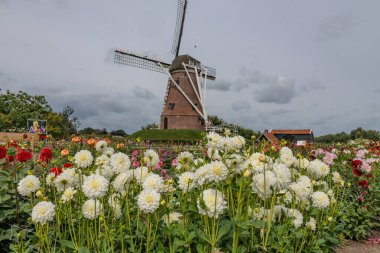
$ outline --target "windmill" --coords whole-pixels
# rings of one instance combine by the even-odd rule
[[[215,80],[216,74],[215,69],[201,64],[201,62],[188,55],[179,55],[180,46],[182,37],[187,5],[187,0],[178,0],[177,18],[173,43],[172,48],[172,52],[175,56],[171,64],[166,62],[143,55],[132,52],[119,49],[115,49],[114,61],[115,63],[127,65],[158,72],[166,74],[169,78],[166,91],[161,115],[160,126],[163,129],[205,129],[208,122],[206,107],[206,91],[207,79]]]

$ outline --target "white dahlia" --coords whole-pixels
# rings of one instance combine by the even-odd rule
[[[103,154],[109,157],[111,157],[115,152],[115,150],[113,148],[110,147],[106,148],[103,152]]]
[[[54,182],[55,178],[55,174],[53,173],[49,173],[46,177],[46,183],[48,186],[52,186]]]
[[[208,143],[207,144],[208,147],[215,148],[217,149],[223,147],[224,143],[224,138],[217,133],[213,132],[211,132],[207,134]]]
[[[255,174],[253,177],[253,181],[251,185],[252,187],[252,191],[256,193],[263,199],[270,197],[272,194],[272,188],[277,184],[277,180],[275,174],[271,171],[267,170],[266,172],[265,170],[265,175],[264,177],[264,173]]]
[[[318,179],[321,177],[327,176],[328,175],[330,170],[327,164],[326,164],[318,159],[316,159],[312,161],[308,164],[307,170],[313,178]]]
[[[96,198],[103,197],[106,193],[108,189],[108,184],[109,184],[108,180],[104,177],[96,174],[92,174],[92,175],[85,177],[83,182],[82,189],[86,197],[91,198]]]
[[[312,202],[313,206],[317,208],[318,209],[322,209],[329,206],[330,205],[330,201],[328,195],[326,193],[322,192],[314,192],[311,197],[312,198]]]
[[[76,172],[74,168],[70,169],[67,169],[65,170],[59,175],[55,178],[54,183],[58,191],[64,191],[66,188],[70,187],[74,187],[78,185],[79,181],[79,176]]]
[[[150,167],[151,166],[155,166],[160,160],[159,161],[159,156],[156,151],[152,150],[153,149],[149,149],[144,152],[144,161],[146,162],[146,166]]]
[[[92,220],[98,216],[100,215],[100,214],[103,210],[103,206],[100,202],[93,199],[89,199],[83,204],[82,208],[82,212],[85,218]]]
[[[110,163],[115,173],[116,174],[127,171],[130,168],[131,162],[129,158],[126,154],[119,152],[117,153],[112,155],[110,159]]]
[[[290,184],[291,180],[291,173],[288,167],[284,164],[280,163],[281,164],[275,163],[273,166],[273,171],[275,174],[277,178],[277,185],[278,185],[280,189],[284,189]]]
[[[210,181],[213,182],[220,182],[227,178],[228,173],[228,169],[223,162],[219,161],[214,161],[210,163],[209,169],[209,173]]]
[[[332,180],[335,184],[339,184],[342,180],[342,179],[339,173],[335,171],[333,172],[332,173]]]
[[[312,192],[312,188],[311,181],[307,176],[300,176],[297,182],[290,184],[289,189],[293,191],[294,194],[295,192],[295,196],[298,201],[302,201],[308,198]]]
[[[142,186],[144,190],[154,190],[158,192],[160,192],[163,190],[164,186],[164,181],[162,177],[158,175],[153,173],[149,173],[149,174],[145,179],[143,182]]]
[[[149,190],[145,190],[141,191],[138,197],[137,203],[140,210],[146,213],[152,213],[156,211],[159,207],[161,194],[156,191],[147,189]]]
[[[89,166],[91,166],[92,163],[94,158],[93,157],[90,151],[86,150],[82,150],[78,152],[77,152],[74,157],[75,163],[78,167],[79,168],[85,168]]]
[[[233,154],[227,159],[226,160],[226,164],[230,169],[231,167],[231,172],[234,173],[238,174],[242,173],[245,169],[244,161],[242,156],[238,154]]]
[[[103,140],[100,140],[96,143],[95,148],[96,150],[100,152],[102,152],[108,147],[108,143],[107,142]]]
[[[149,173],[149,169],[146,167],[139,167],[133,170],[133,176],[136,180],[138,183],[142,184],[142,183],[148,175]]]
[[[184,168],[185,170],[189,169],[190,166],[194,159],[192,154],[189,152],[182,152],[178,155],[177,160],[178,164],[177,165],[177,169],[181,169]]]
[[[162,219],[164,222],[165,223],[168,225],[174,222],[179,222],[182,217],[182,214],[177,212],[170,212],[172,213],[166,214],[164,215]]]
[[[227,203],[224,199],[224,197],[223,193],[218,190],[210,189],[206,189],[208,190],[204,190],[200,199],[198,199],[197,205],[199,213],[203,215],[206,215],[211,218],[213,217],[218,218],[224,211],[227,207]]]
[[[191,191],[194,187],[195,186],[194,179],[195,176],[194,173],[190,172],[183,172],[178,178],[178,186],[182,191],[186,192]]]
[[[27,197],[31,195],[31,194],[35,192],[39,189],[41,185],[39,180],[36,176],[32,175],[29,175],[19,181],[18,185],[17,190],[21,195]]]
[[[72,187],[68,187],[64,192],[61,198],[62,202],[65,203],[73,199],[74,196],[77,191]]]
[[[114,170],[109,166],[105,165],[101,166],[100,166],[96,169],[95,173],[98,175],[104,176],[107,180],[110,180],[114,174]]]
[[[209,178],[210,164],[205,164],[196,170],[194,174],[194,179],[197,185],[200,186],[201,186],[209,182]]]
[[[303,223],[303,216],[301,212],[299,210],[295,209],[287,209],[286,212],[287,216],[291,218],[294,218],[293,223],[295,227],[296,228],[300,227]]]
[[[95,163],[96,166],[109,166],[110,164],[110,159],[106,154],[105,156],[104,154],[96,158]]]
[[[316,220],[312,217],[309,218],[311,219],[307,222],[305,224],[306,227],[311,230],[314,231],[316,230]]]
[[[55,216],[55,206],[53,203],[45,201],[42,201],[35,205],[32,210],[32,221],[36,223],[41,223],[39,224],[44,225],[48,222],[53,220]]]
[[[116,191],[122,194],[125,193],[126,190],[128,186],[128,183],[133,179],[132,172],[133,171],[126,171],[128,172],[123,172],[117,175],[115,179],[113,180],[112,185],[115,190]]]

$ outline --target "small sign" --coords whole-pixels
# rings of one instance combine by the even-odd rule
[[[28,132],[30,133],[47,134],[47,122],[48,121],[44,120],[29,119],[27,120],[27,124]]]
[[[296,146],[305,146],[307,143],[307,141],[303,140],[299,141],[296,142]]]

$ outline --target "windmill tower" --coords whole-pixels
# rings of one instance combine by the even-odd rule
[[[182,37],[186,11],[187,5],[187,0],[178,0],[177,18],[173,44],[172,49],[172,53],[176,55],[171,64],[167,63],[163,61],[131,52],[118,49],[115,50],[114,63],[122,64],[167,74],[169,78],[166,91],[161,115],[160,126],[163,129],[195,129],[204,130],[207,124],[206,99],[206,91],[207,79],[215,80],[216,74],[215,69],[202,65],[199,61],[188,55],[179,55],[179,51]]]

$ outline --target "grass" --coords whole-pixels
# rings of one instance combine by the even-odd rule
[[[197,130],[188,130],[166,129],[151,129],[149,130],[141,130],[134,133],[129,136],[128,135],[128,139],[132,139],[141,138],[142,140],[171,141],[196,141],[201,139],[201,132],[203,131]]]

